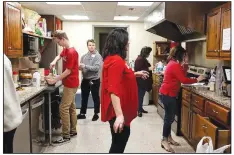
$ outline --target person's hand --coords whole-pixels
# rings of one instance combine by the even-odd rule
[[[145,80],[146,79],[149,77],[149,72],[143,70],[141,71],[135,72],[136,77],[140,77]]]
[[[116,133],[119,131],[120,134],[123,130],[124,126],[124,116],[122,115],[118,115],[120,116],[117,116],[113,126],[115,134]]]
[[[50,69],[54,68],[56,63],[55,62],[51,62],[50,65]]]
[[[80,63],[79,68],[82,69],[86,66],[85,65],[84,63]]]
[[[57,81],[57,79],[55,78],[46,78],[47,83],[51,85],[55,84]]]
[[[199,82],[205,79],[206,78],[202,75],[200,75],[197,79],[198,83]]]

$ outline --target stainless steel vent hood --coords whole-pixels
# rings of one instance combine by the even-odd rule
[[[206,15],[211,9],[216,7],[217,6],[222,4],[224,2],[161,2],[151,14],[144,19],[144,28],[148,31],[173,41],[184,41],[192,39],[202,38],[204,39],[206,31]]]

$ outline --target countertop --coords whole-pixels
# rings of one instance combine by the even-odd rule
[[[191,91],[192,92],[193,92],[210,100],[225,107],[230,109],[231,107],[231,98],[226,97],[224,96],[220,96],[218,95],[214,92],[207,90],[202,90],[196,89],[190,86],[182,86],[182,87],[187,89]]]
[[[22,87],[25,89],[21,91],[17,91],[19,97],[20,103],[21,104],[22,104],[34,97],[44,91],[52,91],[52,92],[63,84],[62,83],[60,80],[59,82],[57,82],[55,86],[47,86],[49,85],[44,86],[40,86],[40,88],[37,88],[32,86],[26,87]]]

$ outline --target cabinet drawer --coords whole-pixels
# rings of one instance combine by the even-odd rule
[[[198,143],[202,137],[207,136],[211,137],[213,145],[215,149],[224,145],[226,145],[230,143],[230,130],[228,130],[222,129],[217,126],[211,122],[209,120],[207,117],[203,117],[198,114],[196,114],[195,117],[196,117],[195,134],[195,139]]]
[[[194,94],[192,94],[192,105],[193,105],[203,111],[204,109],[204,98]]]
[[[230,118],[229,116],[230,114],[230,110],[228,110],[216,104],[209,101],[206,101],[206,110],[205,110],[207,115],[212,117],[220,122],[225,124],[228,125],[229,125],[230,121],[229,122]]]
[[[197,114],[196,115],[196,128],[195,133],[196,131],[196,138],[198,142],[202,137],[206,136],[210,136],[212,138],[213,146],[215,146],[217,130],[217,126],[213,125],[208,119],[207,117],[203,117]]]
[[[189,102],[191,101],[191,92],[187,91],[188,90],[183,89],[182,94],[182,98]]]

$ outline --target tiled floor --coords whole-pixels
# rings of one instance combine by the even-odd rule
[[[101,122],[100,119],[96,122],[91,121],[93,113],[93,109],[88,109],[87,120],[78,120],[78,136],[72,139],[71,142],[60,146],[51,146],[47,148],[44,153],[108,153],[110,145],[111,139],[109,124]],[[131,128],[131,134],[127,145],[125,149],[125,153],[166,153],[166,151],[161,148],[160,144],[162,132],[162,127],[163,121],[157,113],[157,108],[153,105],[145,106],[145,109],[149,111],[149,113],[142,116],[142,118],[137,117],[132,123]],[[181,146],[173,147],[176,153],[194,153],[194,151],[190,145],[183,139],[185,138],[175,136],[173,132],[172,135],[175,139],[177,141],[181,143]]]

